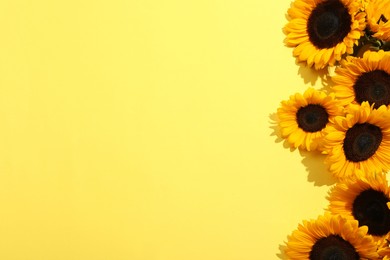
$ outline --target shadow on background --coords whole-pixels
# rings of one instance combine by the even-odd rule
[[[316,186],[330,186],[336,183],[337,181],[332,175],[329,171],[327,167],[324,162],[326,156],[318,152],[314,152],[300,151],[301,156],[303,157],[302,163],[306,168],[307,173],[308,171],[308,181],[313,183],[315,187]]]
[[[283,260],[285,260],[287,259],[287,256],[285,254],[286,245],[285,244],[281,244],[280,246],[279,244],[279,253],[275,255],[280,259]]]
[[[323,90],[329,93],[331,90],[332,82],[330,74],[331,74],[331,70],[327,67],[323,69],[319,70],[316,70],[313,68],[308,67],[305,63],[301,62],[300,62],[295,63],[299,66],[298,73],[299,76],[303,79],[305,84],[309,84],[314,87],[315,85],[320,86],[321,86],[321,90]]]
[[[314,186],[330,186],[336,183],[336,180],[328,170],[324,162],[326,156],[318,152],[314,151],[309,152],[298,149],[300,153],[303,158],[301,162],[305,167],[308,174],[308,181],[314,184]],[[271,136],[275,137],[275,143],[283,143],[283,147],[290,150],[291,153],[297,149],[291,146],[285,138],[284,140],[281,136],[280,130],[278,126],[278,118],[276,113],[272,113],[269,115],[270,123],[270,127],[272,130]]]

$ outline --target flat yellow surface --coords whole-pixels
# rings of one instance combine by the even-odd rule
[[[255,0],[230,1],[210,0],[139,0],[71,0],[63,1],[41,0],[1,0],[0,6],[0,259],[9,260],[234,260],[279,259],[281,246],[300,220],[317,217],[326,205],[325,196],[331,183],[320,158],[305,155],[287,148],[275,134],[272,122],[280,101],[319,82],[310,77],[310,70],[299,67],[292,56],[292,50],[284,46],[282,28],[286,22],[285,14],[291,2],[286,0],[272,2]]]

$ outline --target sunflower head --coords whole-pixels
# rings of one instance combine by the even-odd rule
[[[366,227],[358,227],[357,221],[345,218],[339,215],[333,215],[327,214],[315,220],[305,221],[289,236],[286,248],[286,254],[288,258],[293,260],[310,259],[377,259],[378,255],[376,251],[377,247],[372,237],[368,235]]]
[[[295,48],[293,54],[299,61],[306,62],[310,67],[314,65],[315,69],[321,69],[328,65],[334,65],[336,61],[340,60],[344,54],[352,54],[354,45],[358,43],[358,39],[362,36],[365,28],[365,13],[360,11],[362,7],[362,3],[358,1],[348,0],[296,0],[288,11],[290,20],[284,28],[286,36],[286,45]]]
[[[386,52],[381,50],[378,52],[366,51],[362,58],[349,57],[341,62],[341,66],[335,69],[335,74],[332,78],[335,84],[333,88],[335,95],[340,101],[342,105],[346,106],[351,103],[360,104],[365,101],[369,102],[374,108],[378,108],[382,105],[390,106],[390,52]]]
[[[329,211],[333,214],[340,214],[348,218],[357,220],[360,226],[368,226],[368,234],[373,235],[375,239],[381,239],[390,232],[390,210],[387,205],[390,201],[390,189],[384,174],[367,174],[367,173],[356,178],[351,178],[345,179],[338,183],[330,192],[328,197],[329,203]]]
[[[354,176],[356,170],[361,170],[364,172],[371,172],[375,173],[390,170],[390,117],[389,110],[384,106],[375,109],[366,102],[362,102],[361,106],[355,105],[349,106],[347,115],[335,117],[327,129],[327,132],[324,139],[324,145],[328,155],[325,161],[329,166],[329,169],[335,177],[342,178]]]
[[[386,41],[390,41],[390,0],[370,0],[366,8],[367,20],[368,26],[370,30],[373,34],[373,37]]]
[[[325,130],[331,119],[337,115],[342,115],[342,108],[333,95],[327,95],[323,92],[310,88],[302,94],[304,95],[298,93],[291,96],[289,100],[281,102],[281,105],[277,112],[279,120],[279,126],[281,130],[282,137],[287,139],[287,140],[293,147],[297,148],[298,147],[310,151],[310,150],[321,149],[322,138]]]

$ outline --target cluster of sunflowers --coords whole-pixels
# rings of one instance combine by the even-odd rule
[[[295,0],[288,11],[289,21],[284,29],[286,36],[285,44],[293,49],[293,54],[299,62],[313,68],[313,72],[325,69],[333,82],[329,88],[321,90],[309,88],[302,94],[298,93],[283,101],[277,111],[280,134],[292,147],[310,151],[316,151],[325,154],[325,163],[337,182],[330,190],[328,196],[329,205],[324,214],[314,220],[304,221],[288,238],[285,253],[288,259],[390,259],[390,187],[385,175],[390,169],[390,20],[390,0]]]

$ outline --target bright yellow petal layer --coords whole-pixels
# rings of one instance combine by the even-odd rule
[[[347,115],[345,116],[336,116],[334,120],[331,121],[324,138],[324,146],[327,156],[325,161],[328,165],[330,172],[336,177],[341,179],[346,178],[353,177],[356,171],[360,170],[367,173],[379,173],[390,170],[390,112],[387,107],[382,106],[378,109],[374,109],[367,102],[363,102],[361,106],[355,105],[348,106]],[[347,160],[343,146],[346,132],[356,124],[362,124],[367,123],[380,127],[382,134],[382,140],[374,155],[363,161],[355,162]]]
[[[368,25],[370,29],[373,33],[373,37],[386,41],[390,41],[390,0],[370,0],[366,8],[367,20]]]
[[[365,55],[361,58],[350,57],[342,62],[340,67],[337,67],[335,71],[335,76],[332,77],[333,82],[335,83],[332,89],[334,91],[335,95],[340,101],[343,106],[347,106],[350,104],[358,104],[356,100],[356,94],[354,88],[355,82],[365,73],[377,70],[381,70],[385,72],[390,75],[390,52],[386,52],[382,51],[376,52],[368,51],[363,54]]]
[[[351,17],[351,25],[348,33],[341,42],[330,48],[318,48],[310,41],[307,28],[308,20],[312,12],[318,4],[324,2],[320,0],[295,0],[288,12],[290,21],[284,26],[284,31],[286,35],[285,42],[286,45],[294,48],[293,54],[299,62],[305,62],[308,66],[313,67],[318,70],[330,65],[331,66],[335,65],[336,61],[340,61],[345,54],[353,54],[353,46],[358,43],[358,39],[362,36],[366,25],[365,18],[365,13],[361,11],[363,5],[360,1],[344,0],[339,0],[348,10]]]
[[[350,219],[355,219],[353,212],[353,204],[358,195],[360,195],[363,191],[371,189],[382,193],[390,199],[390,188],[386,179],[386,175],[382,173],[378,174],[372,174],[360,172],[356,178],[347,178],[336,184],[330,191],[327,198],[329,200],[329,204],[328,211],[333,214],[338,215],[342,215]],[[377,241],[381,241],[385,236],[372,236]]]
[[[307,132],[300,128],[298,124],[296,115],[298,110],[303,107],[305,107],[310,104],[321,105],[327,112],[329,117],[329,121],[333,119],[335,116],[339,116],[343,114],[343,109],[339,102],[335,98],[333,94],[327,96],[324,92],[309,88],[303,94],[297,93],[291,96],[289,100],[283,101],[277,111],[279,126],[282,138],[285,138],[294,148],[298,148],[309,151],[316,150],[323,151],[322,143],[326,127],[320,131],[316,132]]]
[[[314,244],[320,239],[333,235],[341,236],[340,237],[351,244],[359,255],[361,259],[378,259],[378,255],[376,251],[377,247],[371,235],[367,235],[367,227],[358,227],[357,221],[343,217],[339,215],[324,214],[326,215],[320,216],[315,220],[305,221],[297,227],[299,228],[293,232],[288,238],[285,252],[288,258],[288,259],[295,260],[309,259],[310,253]]]

